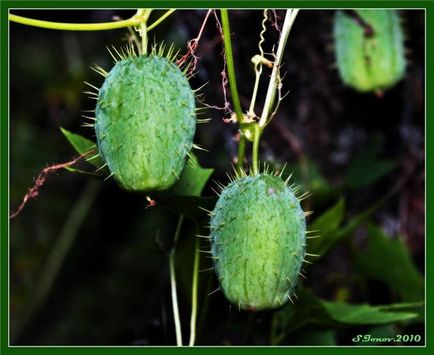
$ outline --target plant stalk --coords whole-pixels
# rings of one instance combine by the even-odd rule
[[[176,229],[173,244],[169,254],[170,281],[171,285],[171,290],[172,304],[174,320],[177,346],[182,346],[182,337],[181,324],[180,320],[178,302],[176,284],[175,261],[175,253],[177,242],[179,238],[180,232],[184,218],[184,216],[180,215]]]
[[[226,62],[228,73],[228,79],[237,121],[239,124],[245,121],[240,102],[237,87],[232,48],[231,41],[231,36],[229,18],[227,9],[222,9],[220,10],[222,21],[223,39],[224,43]],[[246,139],[240,130],[240,140],[238,148],[238,157],[236,166],[239,173],[242,170],[244,161],[246,145]]]
[[[254,110],[259,86],[259,84],[262,72],[262,63],[259,61],[254,64],[255,76],[255,82],[250,105],[248,113],[250,117],[255,116]],[[258,44],[258,48],[260,53],[260,57],[263,58],[264,57],[264,53],[262,45],[265,41],[265,37],[264,37],[266,30],[266,23],[268,19],[267,12],[266,8],[263,13],[262,28],[260,35],[260,40]]]
[[[195,246],[194,260],[193,269],[192,292],[192,306],[191,310],[190,329],[190,333],[189,346],[193,346],[195,342],[196,336],[197,309],[198,284],[199,266],[200,257],[199,248],[199,239],[200,238],[196,237]]]
[[[148,38],[147,33],[148,31],[147,26],[147,22],[152,11],[153,10],[147,9],[139,9],[136,14],[137,17],[141,19],[140,26],[139,30],[138,31],[141,37],[141,51],[140,51],[142,55],[147,55],[147,50]]]
[[[259,147],[259,143],[261,135],[261,130],[258,124],[255,124],[254,127],[255,128],[254,133],[254,137],[252,149],[252,164],[253,174],[255,175],[259,173],[258,163]]]
[[[168,17],[174,12],[177,10],[175,9],[171,9],[167,11],[160,17],[160,18],[155,21],[150,25],[148,26],[147,30],[148,32],[152,30],[152,29],[156,27]]]
[[[280,68],[284,50],[286,45],[289,34],[296,17],[300,9],[288,9],[286,12],[285,18],[281,33],[281,36],[276,54],[272,72],[267,92],[263,111],[259,123],[261,130],[267,125],[269,121],[269,117],[272,112],[278,86],[280,82],[279,76]]]
[[[9,20],[18,23],[30,26],[48,29],[74,31],[91,31],[110,30],[137,26],[141,24],[143,20],[141,17],[136,14],[130,18],[125,20],[99,23],[67,23],[46,21],[28,18],[12,14],[9,14]],[[158,19],[147,28],[148,32],[156,27],[175,11],[175,9],[171,9],[166,12]]]
[[[244,118],[240,102],[237,88],[235,71],[234,66],[233,55],[231,41],[231,36],[230,27],[227,9],[221,9],[222,27],[225,52],[226,60],[227,64],[228,76],[229,84],[235,111],[237,118],[238,123],[243,122]]]
[[[238,149],[237,164],[236,163],[237,171],[240,172],[241,172],[242,168],[243,168],[245,156],[246,144],[246,138],[242,132],[240,130],[240,137]]]

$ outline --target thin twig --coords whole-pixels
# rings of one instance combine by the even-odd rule
[[[187,53],[182,56],[181,58],[176,61],[177,66],[182,66],[187,60],[191,55],[192,58],[192,62],[190,66],[189,65],[188,75],[192,75],[196,69],[198,60],[199,59],[195,54],[195,53],[197,49],[198,43],[202,35],[206,25],[209,16],[213,10],[209,9],[211,10],[208,10],[201,27],[197,36],[187,42],[187,49],[188,47]]]
[[[43,186],[47,178],[50,174],[54,173],[59,170],[70,167],[75,164],[84,157],[88,155],[95,150],[92,150],[82,154],[76,158],[71,161],[63,163],[54,164],[47,167],[43,169],[37,177],[35,183],[33,187],[29,189],[28,193],[25,195],[22,202],[14,212],[10,215],[10,219],[15,218],[22,210],[30,199],[33,199],[37,197],[39,193],[39,189]]]

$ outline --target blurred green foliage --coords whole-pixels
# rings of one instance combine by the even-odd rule
[[[403,302],[420,301],[424,299],[424,281],[414,264],[408,249],[405,245],[402,236],[392,239],[384,234],[383,230],[377,226],[370,224],[368,227],[368,248],[358,255],[355,264],[355,269],[365,278],[381,281],[389,286],[393,293],[397,295],[399,300]]]

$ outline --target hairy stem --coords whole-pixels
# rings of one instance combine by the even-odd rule
[[[287,40],[293,24],[297,15],[299,11],[298,9],[287,9],[284,22],[281,33],[282,32],[278,47],[268,88],[267,92],[263,111],[261,117],[259,121],[259,126],[263,129],[269,121],[269,117],[272,112],[277,90],[280,83],[279,75],[283,52],[285,48]]]
[[[195,247],[194,260],[193,269],[192,292],[192,306],[191,310],[190,329],[190,333],[189,346],[193,346],[195,344],[196,334],[197,310],[197,302],[199,267],[200,256],[199,249],[199,239],[197,236],[195,243]]]
[[[184,218],[184,216],[180,215],[176,229],[173,244],[169,256],[170,277],[171,289],[172,304],[175,327],[176,337],[177,346],[182,346],[182,335],[178,303],[176,284],[175,263],[175,253],[177,242],[179,238],[180,232]]]

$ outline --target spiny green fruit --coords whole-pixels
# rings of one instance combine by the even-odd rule
[[[215,208],[211,213],[210,232],[211,252],[220,287],[229,301],[242,309],[253,311],[278,308],[286,303],[293,294],[306,253],[306,228],[305,215],[295,194],[285,181],[279,176],[263,173],[251,176],[245,176],[235,180],[222,190]]]
[[[106,163],[111,173],[121,186],[127,190],[144,191],[164,190],[170,188],[179,177],[185,165],[186,158],[193,145],[196,123],[195,96],[186,76],[170,59],[156,54],[148,56],[122,56],[108,73],[98,69],[106,78],[99,91],[97,100],[95,129],[99,153]]]
[[[404,49],[404,38],[399,16],[396,10],[355,10],[351,12],[337,11],[334,20],[335,53],[339,72],[344,83],[361,92],[375,91],[380,92],[396,84],[404,76],[406,63]]]

